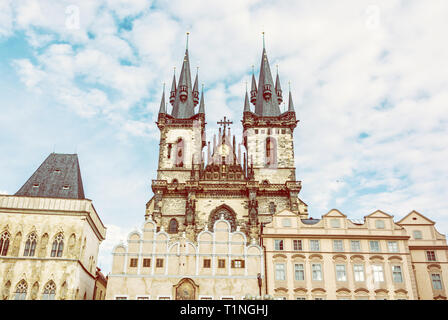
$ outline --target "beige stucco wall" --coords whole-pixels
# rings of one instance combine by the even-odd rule
[[[169,235],[163,230],[156,232],[156,224],[151,220],[146,221],[141,231],[135,231],[130,234],[126,244],[120,244],[113,250],[113,262],[112,271],[109,277],[106,299],[114,299],[118,296],[125,296],[129,299],[134,299],[138,296],[150,296],[152,300],[164,297],[174,298],[175,293],[173,287],[183,279],[190,278],[198,285],[197,298],[204,296],[216,299],[226,298],[240,299],[247,294],[258,294],[258,273],[264,279],[263,253],[261,247],[255,244],[247,244],[246,236],[238,231],[230,233],[230,225],[227,221],[219,219],[214,226],[214,232],[206,231],[199,233],[195,242],[188,241],[184,236],[177,240],[171,240]],[[232,268],[232,260],[244,260],[244,266],[240,268]],[[150,267],[143,267],[144,258],[151,259]],[[226,260],[223,268],[218,267],[218,259]],[[133,268],[130,263],[130,259],[138,259],[137,265]],[[157,267],[156,259],[163,259],[163,267]],[[210,259],[210,267],[204,267],[204,259]]]
[[[448,248],[445,236],[441,234],[436,230],[434,222],[414,210],[397,224],[405,228],[410,237],[408,242],[412,260],[413,267],[417,281],[418,297],[423,300],[444,299],[448,298]],[[433,285],[431,278],[431,274],[440,274],[442,282],[442,290],[436,290]],[[427,251],[433,251],[435,255],[435,261],[428,261]],[[414,235],[414,231],[421,231],[422,239],[416,239]]]
[[[414,276],[412,272],[411,258],[407,244],[408,238],[406,230],[393,223],[392,217],[378,211],[366,217],[364,224],[356,225],[349,220],[337,210],[333,210],[326,214],[318,223],[311,225],[304,224],[296,214],[286,210],[275,215],[272,223],[264,227],[263,244],[266,249],[266,256],[268,293],[276,297],[283,297],[289,299],[305,298],[310,299],[322,298],[327,299],[356,299],[360,298],[375,299],[416,299],[417,295]],[[373,282],[372,265],[383,265],[384,282]],[[353,268],[353,264],[363,264],[365,281],[355,282]],[[295,281],[294,276],[294,264],[303,264],[305,272],[305,281]],[[322,281],[312,281],[312,264],[322,264]],[[284,264],[286,268],[286,280],[277,280],[275,274],[275,264]],[[392,269],[394,265],[401,266],[403,282],[397,283],[392,280]],[[336,281],[336,264],[345,265],[346,275],[346,281]],[[369,240],[379,241],[380,252],[371,252],[369,248]],[[359,240],[361,244],[361,250],[356,252],[351,251],[350,240]],[[333,240],[343,240],[343,251],[335,251],[333,247]],[[395,241],[398,245],[398,252],[389,252],[387,241]],[[310,249],[310,240],[319,240],[320,248],[317,252]],[[275,239],[283,240],[284,246],[283,250],[275,250],[274,243]],[[293,239],[302,241],[303,246],[302,250],[293,250]],[[375,220],[383,220],[386,228],[380,229],[374,228]],[[330,221],[334,219],[339,220],[339,228],[332,227]],[[291,226],[286,228],[283,224],[285,219],[289,219]]]

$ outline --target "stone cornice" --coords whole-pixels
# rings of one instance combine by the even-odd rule
[[[296,120],[295,112],[285,112],[278,116],[268,117],[261,117],[251,112],[244,112],[243,117],[242,123],[243,125],[244,131],[250,128],[258,128],[256,127],[264,128],[268,127],[277,128],[289,128],[293,131],[299,121],[300,120]]]
[[[18,196],[0,195],[0,212],[15,214],[30,214],[72,216],[87,216],[87,221],[100,241],[105,240],[106,229],[99,217],[90,199],[74,199],[52,198],[32,197]]]

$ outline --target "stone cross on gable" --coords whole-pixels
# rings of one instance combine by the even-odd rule
[[[217,122],[217,124],[222,125],[224,126],[223,131],[223,132],[225,136],[226,129],[226,125],[234,124],[233,123],[233,122],[228,120],[225,115],[224,118],[224,119],[220,121]]]

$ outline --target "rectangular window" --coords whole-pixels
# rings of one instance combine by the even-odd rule
[[[167,296],[162,296],[157,299],[159,300],[171,300],[171,298]]]
[[[282,226],[285,227],[291,227],[291,219],[287,218],[283,218],[285,219],[282,219]]]
[[[275,250],[281,250],[279,251],[283,250],[283,240],[275,240]]]
[[[137,267],[138,259],[133,258],[131,259],[130,260],[130,267]]]
[[[394,253],[399,252],[398,246],[398,242],[396,241],[388,241],[388,248],[389,252],[390,252]]]
[[[427,261],[436,261],[435,251],[426,251],[427,259]]]
[[[322,268],[321,264],[312,264],[312,280],[317,281],[322,281]]]
[[[294,270],[295,280],[298,281],[303,281],[305,280],[304,269],[304,265],[302,264],[295,264],[294,266]]]
[[[433,287],[436,290],[442,290],[442,286],[441,275],[439,274],[431,274],[431,276]]]
[[[376,220],[375,223],[376,228],[379,229],[384,229],[385,227],[385,222],[382,220]]]
[[[379,242],[377,241],[370,241],[370,251],[373,252],[378,252],[380,251]]]
[[[339,281],[347,281],[346,268],[347,267],[343,264],[337,264],[336,267],[336,280]]]
[[[296,297],[296,300],[306,300],[306,297]]]
[[[234,268],[244,268],[245,266],[244,262],[246,261],[242,260],[232,260],[231,267]]]
[[[156,259],[156,267],[159,268],[163,267],[163,259]]]
[[[341,252],[344,251],[343,244],[343,240],[333,240],[333,250],[337,252]]]
[[[143,267],[150,267],[151,265],[151,259],[145,258],[147,259],[143,259]]]
[[[340,228],[340,219],[331,219],[330,222],[331,227],[334,228]]]
[[[310,250],[313,251],[320,251],[320,241],[318,240],[310,240]]]
[[[354,252],[360,252],[361,250],[361,244],[359,240],[351,240],[351,251]]]
[[[117,296],[116,295],[115,300],[127,300],[127,297],[125,296]]]
[[[364,272],[364,265],[360,264],[355,264],[353,268],[354,268],[354,277],[356,282],[361,282],[365,281]]]
[[[295,251],[301,251],[303,250],[302,241],[303,240],[293,240],[293,247]]]
[[[137,300],[149,300],[149,296],[137,296]]]
[[[396,283],[402,283],[403,281],[401,266],[392,266],[393,281]]]
[[[211,260],[209,259],[204,259],[203,262],[203,267],[206,268],[210,268],[211,264]]]
[[[421,231],[417,230],[413,231],[414,240],[415,239],[422,239],[422,235]]]
[[[275,265],[275,279],[278,280],[282,281],[285,280],[285,264],[278,263],[276,264]]]
[[[384,278],[383,267],[382,265],[372,265],[374,280],[374,282],[384,282]]]
[[[218,268],[225,268],[225,259],[218,259]]]

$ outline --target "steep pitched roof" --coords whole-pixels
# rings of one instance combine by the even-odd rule
[[[280,115],[280,110],[278,102],[277,94],[276,94],[272,76],[266,52],[265,48],[263,48],[259,79],[258,83],[258,87],[257,98],[255,106],[255,113],[260,116],[276,116]],[[269,100],[265,100],[263,96],[263,92],[266,85],[270,86],[271,92],[271,97]]]
[[[200,104],[198,112],[198,114],[205,114],[205,110],[204,97],[204,89],[202,88],[201,96],[200,100]]]
[[[163,90],[162,97],[159,110],[159,114],[166,114],[165,99],[165,83],[163,86]]]
[[[171,115],[175,118],[184,119],[192,117],[194,113],[193,88],[192,88],[190,67],[188,49],[187,49],[185,53],[183,64],[178,84],[174,103],[173,104],[172,114]],[[185,101],[180,100],[180,96],[182,86],[185,86],[186,88],[187,97]]]
[[[21,188],[17,191],[16,196],[25,196],[48,197],[58,198],[81,199],[85,199],[84,191],[81,176],[79,163],[77,154],[61,154],[51,153]]]

